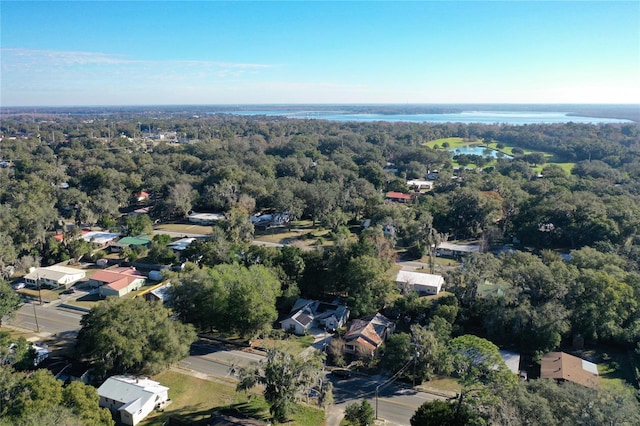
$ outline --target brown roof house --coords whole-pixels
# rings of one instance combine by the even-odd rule
[[[545,378],[554,379],[560,381],[570,381],[586,387],[597,388],[599,384],[599,376],[596,364],[587,361],[569,354],[562,352],[551,352],[544,355],[541,361],[541,378]]]
[[[110,296],[120,297],[132,291],[137,290],[145,284],[146,280],[145,276],[140,273],[133,267],[121,267],[105,270],[100,270],[93,275],[90,280],[90,285],[94,287],[99,287],[99,291],[100,295],[105,297]]]
[[[406,203],[411,201],[413,197],[410,194],[406,194],[401,192],[391,191],[392,192],[387,192],[385,196],[386,199],[395,202]]]
[[[352,322],[345,336],[345,353],[356,354],[356,355],[373,357],[375,350],[392,334],[395,329],[395,325],[393,321],[378,313],[361,319],[357,319]]]

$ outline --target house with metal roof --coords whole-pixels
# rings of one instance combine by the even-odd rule
[[[476,244],[463,244],[453,243],[444,241],[439,243],[436,249],[436,255],[441,256],[455,258],[460,258],[469,254],[476,253],[480,251],[480,246]]]
[[[34,269],[24,276],[24,280],[29,287],[44,287],[56,289],[57,288],[68,288],[78,281],[86,277],[86,272],[83,270],[57,265],[52,265],[52,266],[37,268]]]
[[[151,245],[151,237],[144,235],[138,236],[132,236],[124,237],[109,246],[112,252],[120,252],[128,247],[139,246],[143,246],[145,247]]]
[[[91,278],[89,282],[91,287],[99,287],[99,294],[104,297],[111,296],[121,297],[130,292],[137,290],[145,284],[146,280],[145,276],[140,273],[133,267],[118,267],[115,268],[97,271]]]
[[[435,295],[440,292],[444,283],[444,278],[440,275],[417,272],[402,270],[400,270],[397,275],[395,281],[398,286],[402,289],[407,288],[411,288],[421,295]]]
[[[160,384],[160,383],[143,377],[123,376],[111,376],[98,388],[99,402],[100,406],[109,409],[120,418],[120,422],[125,425],[135,426],[151,413],[154,409],[164,409],[170,401],[168,394],[169,388]]]

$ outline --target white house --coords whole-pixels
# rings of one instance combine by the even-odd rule
[[[429,190],[433,188],[434,182],[432,181],[416,179],[412,179],[407,181],[407,185],[412,189],[415,190]]]
[[[41,287],[58,288],[62,287],[69,288],[76,282],[86,277],[85,271],[78,269],[56,265],[47,267],[37,268],[25,275],[24,280],[28,286],[34,287],[41,286]]]
[[[349,317],[349,310],[346,306],[333,303],[327,303],[304,299],[297,300],[288,318],[281,322],[282,329],[293,332],[298,335],[304,335],[310,328],[324,327],[329,330],[334,330],[344,325]]]
[[[441,256],[457,258],[474,253],[481,251],[479,245],[471,244],[459,244],[448,242],[441,242],[436,249],[436,255]]]
[[[439,275],[416,272],[401,270],[397,273],[396,284],[402,288],[409,286],[414,288],[419,294],[434,295],[440,292],[444,283],[443,277]]]
[[[119,413],[121,423],[126,425],[135,426],[155,409],[163,409],[170,401],[168,395],[169,388],[159,383],[144,377],[139,378],[130,376],[112,376],[105,381],[98,389],[99,399],[99,406],[110,409],[113,413]]]
[[[211,225],[217,222],[225,219],[224,215],[220,213],[200,213],[192,212],[188,217],[189,222],[201,225]]]
[[[114,233],[103,232],[95,231],[91,231],[82,234],[81,238],[86,241],[97,245],[103,247],[120,237],[120,234]]]

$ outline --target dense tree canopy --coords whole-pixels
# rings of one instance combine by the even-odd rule
[[[131,300],[127,299],[122,300],[110,299],[96,306],[82,318],[77,341],[77,352],[81,358],[91,361],[100,377],[110,374],[151,374],[159,372],[188,355],[190,346],[196,337],[192,326],[171,319],[171,312],[159,304],[146,302],[141,298]]]
[[[215,329],[225,332],[235,332],[246,337],[254,337],[269,329],[277,317],[276,306],[276,299],[281,293],[281,284],[274,272],[262,265],[252,265],[247,267],[236,264],[220,264],[212,268],[199,269],[191,267],[181,274],[179,280],[172,288],[171,305],[182,319],[195,325],[198,329],[205,330]]]

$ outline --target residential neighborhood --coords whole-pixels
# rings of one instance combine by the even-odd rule
[[[0,385],[0,414],[15,424],[48,424],[49,414],[86,425],[240,424],[349,425],[423,425],[431,413],[451,417],[451,424],[526,424],[532,399],[540,416],[531,425],[568,424],[583,409],[593,417],[616,412],[613,424],[634,424],[637,409],[638,280],[636,179],[631,165],[617,169],[607,163],[586,163],[580,147],[571,147],[571,170],[517,152],[533,132],[548,152],[560,156],[549,137],[575,142],[575,133],[603,141],[633,159],[634,127],[560,124],[533,128],[500,126],[346,124],[191,114],[185,117],[177,113],[161,119],[135,114],[108,128],[98,119],[87,123],[73,116],[32,122],[14,117],[2,124],[16,130],[38,125],[57,135],[57,143],[42,136],[0,140],[2,150],[30,159],[0,170],[0,231],[6,244],[0,251],[1,369],[10,379]],[[503,152],[511,157],[476,158],[473,166],[444,144]],[[98,139],[97,146],[118,148],[98,156],[81,149],[91,141],[90,133],[113,131],[115,125],[127,137]],[[173,133],[198,142],[185,144],[144,135]],[[33,398],[46,387],[51,414],[39,409]],[[62,168],[55,169],[43,153],[54,150]],[[22,174],[20,167],[33,167],[32,174]],[[24,152],[23,140],[34,146]]]

